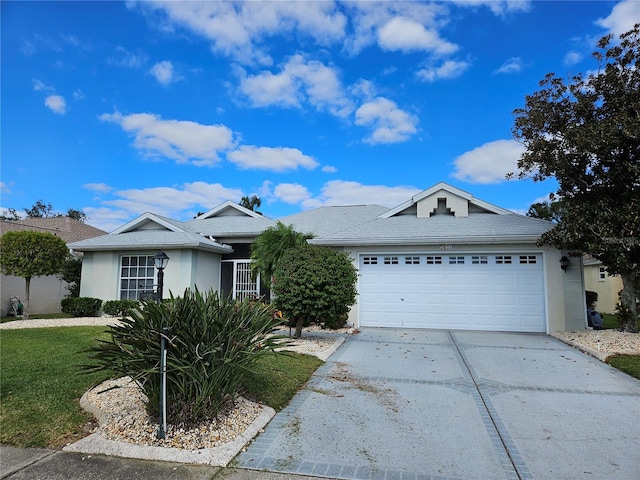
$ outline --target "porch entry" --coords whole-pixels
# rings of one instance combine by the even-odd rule
[[[251,260],[241,259],[223,260],[221,266],[221,293],[225,296],[231,295],[235,299],[239,301],[246,299],[256,299],[260,297],[260,276],[253,280],[251,274]]]

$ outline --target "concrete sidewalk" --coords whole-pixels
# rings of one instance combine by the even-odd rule
[[[198,465],[130,459],[100,455],[92,455],[43,449],[21,449],[1,445],[0,450],[0,479],[5,480],[131,480],[209,480],[213,479],[238,480],[311,480],[309,477],[286,474],[265,472]]]

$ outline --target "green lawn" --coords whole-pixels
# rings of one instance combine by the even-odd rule
[[[109,373],[78,374],[79,366],[86,363],[86,354],[80,353],[90,347],[103,333],[107,327],[63,327],[55,328],[0,330],[0,443],[22,447],[61,447],[84,436],[83,428],[91,418],[79,408],[79,399],[86,390],[108,378]],[[248,377],[244,385],[247,396],[280,410],[286,406],[290,400],[322,362],[315,357],[291,353],[268,356],[261,359],[256,367],[256,373]]]

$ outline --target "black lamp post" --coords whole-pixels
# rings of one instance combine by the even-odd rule
[[[164,271],[164,269],[167,265],[169,258],[164,251],[160,251],[155,255],[153,257],[154,264],[158,271],[158,282],[157,301],[162,303],[163,297]]]

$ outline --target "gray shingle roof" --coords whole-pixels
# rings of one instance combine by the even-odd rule
[[[331,233],[312,239],[310,243],[326,245],[399,245],[445,243],[484,243],[533,242],[543,233],[553,227],[553,223],[515,214],[483,214],[479,213],[463,217],[441,215],[428,218],[419,218],[409,215],[404,215],[387,218],[379,218],[348,229]]]
[[[260,218],[243,216],[220,216],[206,219],[195,219],[182,223],[181,228],[185,229],[194,233],[201,233],[205,235],[211,235],[215,237],[240,237],[255,236],[259,234],[267,228],[275,225],[275,222],[265,217]]]
[[[304,233],[312,233],[316,238],[321,237],[334,233],[352,229],[357,226],[375,219],[380,215],[389,209],[378,205],[361,205],[359,206],[332,206],[324,207],[291,215],[279,220],[286,225],[293,225],[296,232]]]
[[[107,233],[104,231],[69,217],[53,217],[49,218],[29,218],[21,220],[0,222],[0,235],[10,231],[32,231],[49,232],[59,237],[66,242],[69,243],[103,235]]]
[[[166,230],[140,230],[119,234],[110,234],[69,244],[70,248],[80,251],[101,251],[131,249],[159,249],[184,248],[186,247],[223,253],[228,253],[232,251],[231,247],[219,244],[195,233],[189,232],[173,232]]]

